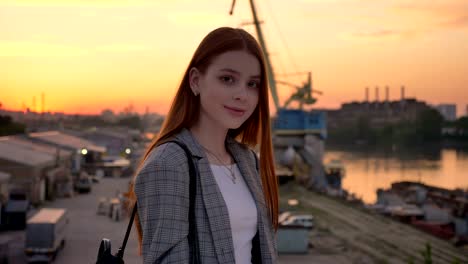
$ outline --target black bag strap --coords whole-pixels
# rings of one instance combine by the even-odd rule
[[[190,246],[190,250],[189,254],[190,258],[190,262],[188,263],[194,264],[201,263],[200,258],[200,252],[198,242],[198,235],[196,227],[195,207],[196,191],[196,182],[199,177],[199,172],[193,160],[191,152],[185,144],[179,141],[172,140],[167,142],[172,142],[177,144],[186,152],[189,168],[189,174],[190,178],[189,193],[190,198],[189,213],[189,230],[188,239]]]
[[[189,192],[190,199],[189,216],[189,231],[188,238],[190,245],[190,263],[200,263],[199,247],[198,242],[196,226],[195,209],[196,185],[196,180],[199,176],[198,170],[193,160],[191,152],[185,144],[178,141],[172,140],[165,143],[170,142],[178,144],[185,152],[187,157],[189,168],[190,181]],[[137,209],[137,202],[135,202],[130,220],[127,229],[124,240],[122,246],[118,249],[117,256],[122,259],[124,254],[125,249],[132,226]]]
[[[259,171],[259,164],[258,157],[255,151],[253,150],[250,151],[253,153],[255,159],[255,163],[257,171],[258,173]]]
[[[123,257],[125,249],[127,242],[132,226],[137,209],[137,204],[135,201],[135,205],[134,205],[132,214],[128,225],[127,229],[122,246],[119,248],[116,256],[119,258],[123,259]]]

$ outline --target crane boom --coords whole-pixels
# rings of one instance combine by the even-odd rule
[[[277,111],[281,108],[277,91],[276,83],[280,83],[287,84],[284,82],[276,81],[274,72],[266,44],[260,24],[261,24],[258,18],[256,8],[253,0],[249,0],[250,5],[254,21],[254,24],[256,31],[259,43],[262,49],[266,65],[265,64],[268,77],[268,81],[271,94]],[[311,74],[312,73],[308,72],[308,82],[301,88],[297,87],[298,91],[286,102],[285,107],[293,100],[300,101],[301,110],[303,103],[307,104],[311,104],[315,103],[316,99],[311,97],[311,93],[317,93],[321,94],[321,92],[312,90],[311,78]],[[230,11],[230,15],[232,16],[235,5],[236,0],[233,0]]]
[[[280,108],[275,79],[273,68],[270,60],[269,55],[260,25],[260,20],[259,22],[255,6],[253,0],[250,0],[250,4],[254,20],[254,23],[258,38],[259,41],[262,48],[266,64],[266,67],[271,94],[276,108],[277,110]]]

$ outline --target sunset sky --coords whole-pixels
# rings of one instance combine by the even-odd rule
[[[138,112],[144,112],[147,106],[150,111],[165,114],[184,70],[201,39],[214,28],[221,26],[240,27],[243,22],[250,22],[252,17],[248,0],[237,0],[234,16],[229,16],[231,0],[26,0],[0,0],[0,100],[3,109],[20,110],[24,106],[32,108],[34,95],[39,111],[41,93],[45,93],[46,111],[72,113],[96,114],[106,107],[118,112],[131,103]],[[380,99],[384,98],[384,86],[390,86],[390,100],[400,99],[400,86],[405,84],[407,97],[414,97],[432,104],[445,103],[457,103],[459,115],[464,114],[468,100],[468,0],[287,0],[256,0],[259,17],[264,21],[264,31],[275,72],[279,74],[309,71],[313,73],[314,88],[324,92],[315,107],[338,108],[342,102],[364,99],[365,87],[370,87],[370,96],[374,98],[374,86],[380,86]],[[280,86],[280,100],[284,101],[293,88]],[[301,84],[306,75],[299,77],[276,77],[280,79]],[[253,26],[245,24],[244,29],[255,34]]]

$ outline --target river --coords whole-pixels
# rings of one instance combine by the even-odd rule
[[[364,148],[347,149],[334,147],[326,150],[324,157],[324,161],[326,162],[332,159],[339,159],[345,164],[346,170],[346,175],[342,182],[343,188],[361,198],[367,203],[374,203],[376,200],[376,190],[379,188],[389,188],[392,183],[400,181],[419,181],[426,184],[451,189],[459,188],[468,189],[468,150],[461,150],[438,148],[415,149],[409,150],[402,149],[398,150],[394,149],[387,150]]]

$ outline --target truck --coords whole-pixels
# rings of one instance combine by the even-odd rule
[[[51,263],[55,258],[59,251],[64,248],[66,239],[66,232],[69,221],[68,217],[67,210],[62,208],[42,208],[33,216],[27,220],[26,233],[25,252],[28,263],[35,262],[42,262]]]

